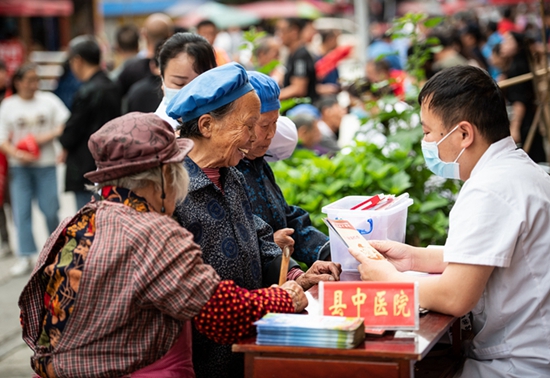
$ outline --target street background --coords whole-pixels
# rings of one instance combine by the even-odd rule
[[[0,374],[0,378],[27,378],[32,377],[33,372],[30,366],[30,357],[32,353],[30,349],[22,340],[19,322],[19,308],[17,304],[20,293],[29,279],[30,273],[20,277],[12,278],[9,272],[10,267],[15,264],[16,260],[15,256],[0,258]],[[39,249],[46,241],[48,234],[44,218],[34,203],[33,205],[33,227],[35,240]],[[60,220],[72,215],[76,212],[73,193],[63,193],[59,192],[60,208],[59,214]],[[15,231],[9,213],[10,222],[9,226],[12,250],[16,252]],[[64,177],[64,166],[58,166],[58,188],[63,188],[62,182]]]

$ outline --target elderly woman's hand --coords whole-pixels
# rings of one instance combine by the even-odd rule
[[[295,313],[299,313],[303,311],[307,307],[308,303],[307,297],[305,295],[304,291],[301,286],[296,283],[298,282],[292,281],[288,281],[279,287],[283,289],[288,292],[288,293],[292,299],[294,305],[294,309]]]
[[[316,261],[310,268],[309,270],[295,280],[303,289],[303,290],[307,290],[321,281],[338,281],[340,278],[340,274],[342,270],[341,265],[337,263],[330,262],[324,261]]]
[[[294,233],[294,229],[290,228],[285,228],[278,230],[273,234],[275,243],[282,249],[286,246],[288,246],[290,254],[292,255],[294,248],[295,241],[294,240],[290,235]]]

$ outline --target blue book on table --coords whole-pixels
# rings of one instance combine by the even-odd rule
[[[256,341],[258,345],[306,346],[332,348],[349,349],[354,347],[364,340],[364,327],[362,318],[353,318],[329,316],[291,314],[281,314],[269,313],[255,323],[258,334]]]

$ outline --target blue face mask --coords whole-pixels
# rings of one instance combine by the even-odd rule
[[[444,141],[447,137],[457,129],[460,126],[458,125],[438,142],[427,142],[423,140],[421,142],[422,151],[428,168],[435,174],[438,176],[449,179],[460,179],[459,165],[458,160],[466,148],[464,148],[453,162],[443,162],[439,157],[438,145]]]
[[[167,87],[164,83],[163,85],[163,89],[164,93],[163,101],[167,106],[172,99],[178,93],[180,89],[176,89]]]

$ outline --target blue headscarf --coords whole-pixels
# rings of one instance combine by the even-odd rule
[[[275,110],[279,110],[281,106],[279,101],[280,89],[278,85],[275,80],[268,76],[262,73],[254,71],[249,71],[248,74],[250,82],[251,83],[260,99],[261,105],[261,113],[264,113]]]
[[[166,111],[169,116],[175,119],[181,118],[182,122],[186,122],[197,118],[232,102],[243,96],[254,89],[250,83],[248,77],[246,70],[239,64],[233,62],[211,69],[200,75],[180,90],[168,104]]]

